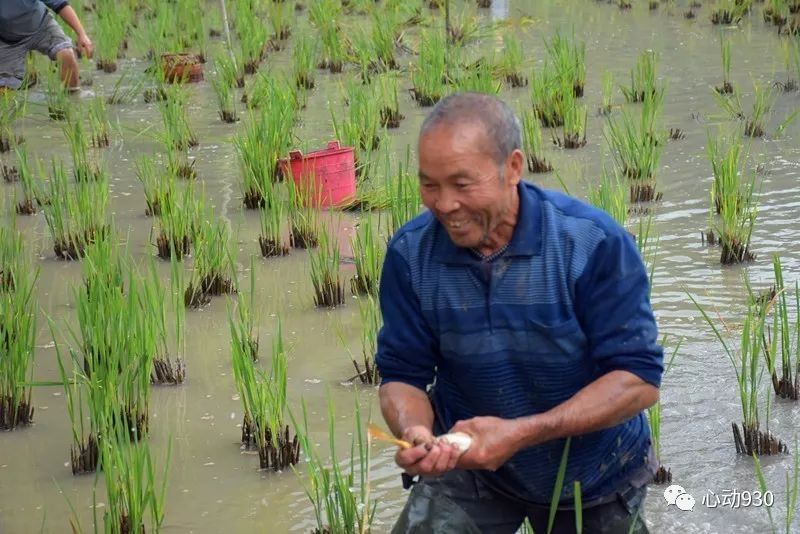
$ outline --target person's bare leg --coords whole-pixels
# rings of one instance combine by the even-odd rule
[[[66,48],[55,54],[60,67],[60,76],[66,87],[73,91],[78,89],[80,76],[79,66],[75,52],[72,48]]]

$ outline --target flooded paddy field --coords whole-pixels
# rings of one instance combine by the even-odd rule
[[[102,223],[114,222],[111,242],[123,246],[142,278],[135,283],[124,274],[122,287],[161,290],[146,306],[163,304],[165,350],[185,364],[185,378],[178,385],[140,383],[128,405],[149,415],[147,439],[163,516],[156,521],[164,532],[308,532],[331,524],[324,516],[319,525],[304,485],[309,479],[305,449],[294,466],[261,469],[257,447],[242,445],[243,399],[232,363],[232,326],[242,309],[252,313],[250,336],[259,340],[259,357],[252,383],[262,383],[266,404],[282,396],[262,382],[276,383],[272,356],[280,323],[285,358],[285,409],[281,423],[304,435],[329,466],[330,443],[349,472],[357,402],[364,434],[368,417],[382,426],[376,387],[361,383],[352,360],[362,361],[362,338],[376,327],[364,295],[352,296],[350,280],[363,253],[351,240],[370,222],[376,229],[378,249],[395,226],[421,207],[397,183],[415,187],[417,130],[430,108],[420,106],[420,53],[437,56],[435,39],[444,41],[445,13],[424,2],[305,2],[301,11],[287,0],[280,13],[271,2],[226,2],[232,43],[238,65],[247,64],[247,48],[238,34],[263,25],[263,38],[256,48],[268,50],[256,63],[258,74],[245,74],[245,88],[215,91],[214,83],[228,83],[219,66],[230,56],[219,1],[180,0],[175,3],[129,0],[131,22],[123,28],[129,38],[115,73],[95,70],[95,61],[82,60],[81,75],[101,100],[131,90],[130,98],[106,105],[109,147],[90,148],[94,122],[91,96],[65,96],[66,121],[52,120],[53,106],[59,107],[48,88],[48,62],[40,56],[34,63],[40,82],[26,91],[25,106],[8,124],[12,144],[26,153],[37,199],[61,191],[50,187],[57,173],[51,162],[63,162],[69,192],[76,188],[74,124],[83,124],[87,172],[101,169],[107,195],[86,198],[82,211],[98,215],[108,203]],[[564,190],[585,200],[597,191],[605,174],[620,185],[627,228],[637,234],[651,220],[646,257],[652,267],[652,299],[667,355],[679,348],[661,387],[660,461],[696,502],[691,512],[666,505],[663,485],[650,485],[644,513],[651,532],[797,532],[798,521],[786,527],[787,480],[798,476],[794,457],[800,410],[796,401],[774,394],[765,354],[781,330],[789,340],[786,350],[793,375],[797,376],[796,280],[800,279],[800,127],[791,117],[800,108],[800,93],[789,82],[800,78],[800,39],[791,34],[794,16],[782,3],[755,3],[730,24],[713,24],[714,13],[737,10],[735,2],[493,1],[487,9],[472,2],[450,1],[451,23],[461,44],[450,45],[447,68],[458,74],[440,89],[500,88],[499,95],[521,113],[540,118],[542,99],[532,98],[537,78],[549,76],[556,67],[547,47],[557,33],[586,51],[583,97],[568,98],[579,114],[585,108],[585,146],[562,149],[567,133],[562,126],[542,127],[537,153],[554,168],[546,173],[529,173],[524,178],[547,188]],[[76,474],[70,454],[74,436],[58,354],[75,385],[91,387],[76,376],[86,348],[87,258],[74,261],[58,258],[46,215],[54,203],[37,206],[36,214],[14,214],[26,195],[24,181],[1,184],[3,229],[21,232],[25,252],[21,269],[38,276],[30,281],[37,323],[34,326],[32,369],[21,382],[31,383],[32,422],[0,433],[0,533],[85,531],[104,528],[104,517],[112,509],[104,472]],[[359,197],[379,210],[312,210],[291,207],[285,180],[266,193],[258,171],[273,179],[276,156],[285,157],[293,147],[309,152],[337,139],[358,145]],[[736,370],[692,296],[728,342],[738,366],[743,328],[748,328],[748,284],[756,295],[767,294],[775,282],[773,254],[782,264],[785,293],[777,292],[762,330],[748,330],[760,381],[743,385],[755,397],[760,431],[769,430],[787,446],[788,453],[760,454],[759,463],[774,506],[711,506],[724,493],[762,491],[754,459],[734,447],[732,424],[744,419]],[[246,209],[242,199],[259,183],[262,210],[271,211],[278,198],[286,210],[278,233],[288,246],[289,217],[317,219],[341,255],[291,247],[288,256],[263,257],[259,239],[270,228],[259,209]],[[375,506],[370,532],[389,532],[407,497],[393,460],[394,448],[374,442],[370,448],[369,501]],[[183,45],[206,56],[203,82],[162,85],[147,55],[175,51],[180,38],[162,43],[146,32],[163,19],[182,29],[186,23],[198,29]],[[625,171],[635,163],[620,156],[610,124],[623,125],[626,116],[640,129],[633,142],[658,136],[658,154],[650,170],[635,177]],[[239,292],[209,297],[204,305],[184,307],[183,293],[188,283],[201,283],[199,262],[215,262]],[[396,42],[391,43],[396,68],[380,75],[375,48],[359,56],[360,35],[369,41],[372,27],[383,19],[397,20]],[[312,278],[315,263],[339,265],[343,304],[318,308]],[[72,2],[103,55],[104,40],[113,41],[102,17],[123,17],[124,8],[111,15],[113,3]],[[149,161],[174,186],[160,216],[148,215],[141,161]],[[643,88],[663,90],[663,102],[625,102],[636,63],[655,58],[654,84]],[[195,242],[182,261],[159,258],[157,243],[162,228],[183,224]],[[394,84],[399,111],[404,117],[397,128],[383,129],[377,109],[363,103],[378,93],[364,93],[385,82],[392,102]],[[708,154],[709,144],[718,146],[722,161],[730,146],[740,147],[741,157],[732,157],[734,192],[722,193]],[[162,101],[145,102],[144,91],[164,87],[169,102],[184,110],[196,146],[182,146],[181,120]],[[297,89],[298,42],[311,43],[314,88]],[[735,234],[729,248],[742,262],[721,265],[721,245],[707,243],[711,226],[717,237],[731,226],[753,230]],[[517,71],[529,85],[510,87],[508,58],[515,39],[522,51]],[[213,255],[214,226],[201,221],[223,221],[231,253]],[[657,201],[629,202],[629,184],[653,184]],[[340,36],[342,73],[316,67],[320,59],[337,62],[331,34]],[[193,220],[164,223],[166,205],[182,213],[197,209]],[[778,329],[772,321],[782,293],[787,299],[787,324]],[[764,21],[766,8],[787,9],[787,24]],[[180,12],[180,24],[150,13],[195,6]],[[361,124],[347,115],[358,104],[374,121]],[[20,151],[0,153],[4,165],[20,168]],[[651,126],[639,126],[644,107],[658,107]],[[250,148],[239,148],[274,132],[279,140]],[[272,31],[277,19],[292,33],[263,45],[281,31]],[[333,9],[338,27],[327,29],[324,9]],[[714,93],[727,80],[738,92],[732,95]],[[761,125],[763,135],[745,135],[748,124]],[[726,198],[737,206],[725,226]],[[240,120],[228,124],[221,111],[234,112]],[[120,314],[142,316],[115,301]],[[269,80],[290,80],[283,93]],[[194,180],[178,176],[180,168],[192,169]],[[768,111],[758,114],[754,104],[769,101]],[[290,106],[291,121],[275,121]],[[260,164],[248,166],[247,156],[258,155]],[[303,430],[303,402],[307,409],[307,433]],[[357,468],[354,495],[362,489]],[[153,531],[149,510],[142,521]]]

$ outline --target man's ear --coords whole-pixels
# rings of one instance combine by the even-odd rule
[[[520,181],[525,168],[525,157],[521,150],[515,149],[508,157],[506,161],[505,175],[510,185],[516,186]]]

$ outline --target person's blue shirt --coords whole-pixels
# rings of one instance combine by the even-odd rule
[[[8,43],[16,43],[36,33],[41,27],[47,14],[48,7],[58,14],[68,4],[68,0],[0,0],[0,41]]]
[[[384,383],[401,382],[426,390],[432,384],[431,396],[438,421],[445,430],[460,420],[489,415],[513,419],[544,412],[565,401],[600,376],[614,370],[625,370],[659,388],[663,369],[663,351],[657,341],[657,329],[649,298],[649,284],[646,270],[632,236],[604,212],[569,196],[523,183],[518,188],[520,197],[518,220],[506,250],[490,262],[453,243],[440,223],[427,211],[400,228],[389,243],[380,283],[380,302],[384,325],[379,333],[376,361]],[[580,480],[584,503],[620,490],[636,471],[645,467],[650,447],[649,425],[643,412],[612,428],[572,438],[562,499],[571,502],[573,481]],[[520,451],[496,472],[480,471],[481,476],[488,484],[532,503],[549,504],[566,439],[558,439]]]

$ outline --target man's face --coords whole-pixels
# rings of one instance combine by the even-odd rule
[[[492,156],[488,145],[489,141],[478,124],[466,123],[452,125],[444,123],[436,126],[424,133],[419,142],[419,176],[422,202],[444,226],[455,245],[466,248],[476,248],[483,244],[511,207],[520,173],[509,161],[499,166]]]

